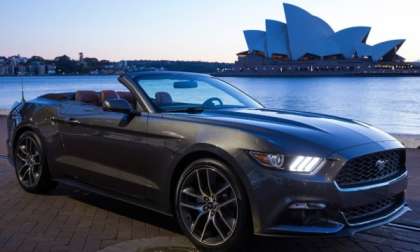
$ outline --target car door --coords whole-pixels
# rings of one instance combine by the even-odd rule
[[[148,114],[144,113],[136,115],[128,115],[124,113],[104,111],[100,106],[79,103],[75,103],[69,111],[60,128],[60,132],[64,148],[64,154],[61,158],[61,162],[65,164],[67,175],[82,182],[104,189],[126,194],[136,198],[144,198],[144,193],[145,189],[152,188],[156,186],[144,176],[145,162],[150,155],[151,150],[148,146],[147,135],[147,128]]]

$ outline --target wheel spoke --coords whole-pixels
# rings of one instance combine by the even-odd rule
[[[21,145],[21,147],[20,145],[18,149],[24,156],[24,158],[27,158],[29,155],[29,153],[28,153],[26,145]]]
[[[32,171],[34,182],[37,183],[38,182],[40,174],[34,170]]]
[[[31,154],[32,150],[32,146],[31,141],[28,137],[26,140],[26,146],[28,155],[29,154]]]
[[[221,237],[223,241],[225,240],[225,236],[224,236],[222,231],[220,229],[216,222],[215,218],[213,216],[212,221],[212,223],[220,237]]]
[[[207,229],[209,223],[211,219],[210,213],[208,213],[208,216],[206,222],[204,226],[201,234],[200,241],[203,241],[204,236]]]
[[[210,181],[209,169],[206,169],[206,179],[209,191],[210,196],[214,195],[213,194]]]
[[[26,162],[26,158],[22,156],[19,152],[16,152],[16,157],[22,162]]]
[[[35,177],[38,178],[39,174],[40,176],[40,171],[39,166],[33,166],[32,171]]]
[[[30,170],[30,168],[29,167],[25,170],[23,174],[22,175],[23,168],[28,166],[26,163],[25,165],[21,166],[18,171],[18,174],[20,174],[22,179],[23,180],[29,172]]]
[[[18,173],[21,174],[24,168],[30,166],[26,163],[25,163],[18,168]]]
[[[35,143],[34,143],[32,139],[30,141],[30,154],[35,154],[37,152],[36,149]]]
[[[182,190],[182,193],[189,196],[197,199],[201,200],[204,198],[200,195],[196,194],[192,192],[191,191],[188,187],[187,189]]]
[[[199,172],[199,170],[196,170],[196,177],[198,185],[199,190],[201,194],[201,195],[206,196],[208,195],[204,192],[204,191],[202,186],[200,177]]]
[[[224,202],[219,204],[218,206],[218,210],[219,209],[226,206],[227,205],[228,205],[236,201],[236,198],[231,198],[233,199],[230,199]]]
[[[232,228],[225,218],[223,214],[219,209],[217,212],[220,218],[225,225],[227,228],[228,226],[229,231],[232,232]]]
[[[194,210],[199,211],[201,212],[202,210],[202,206],[196,206],[189,204],[181,202],[180,205],[182,207]]]
[[[30,185],[32,185],[34,180],[32,170],[30,167],[28,170],[29,171],[28,174],[28,181]]]
[[[36,184],[38,179],[38,174],[36,174],[34,170],[33,171],[33,167],[31,170],[32,184]]]
[[[194,233],[196,227],[198,223],[198,222],[201,218],[202,217],[208,213],[207,211],[205,212],[203,212],[199,213],[193,222],[191,226],[191,233]]]
[[[224,186],[215,193],[215,196],[217,196],[232,186],[228,185],[230,184],[227,184]]]

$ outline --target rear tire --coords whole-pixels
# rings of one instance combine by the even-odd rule
[[[33,193],[41,193],[46,192],[52,189],[56,186],[56,182],[52,182],[47,165],[44,149],[41,141],[38,135],[31,131],[24,131],[18,138],[14,147],[14,161],[17,178],[19,183],[24,190]]]
[[[191,163],[181,175],[177,184],[175,202],[175,210],[177,219],[182,230],[200,251],[236,251],[240,249],[246,248],[246,244],[251,236],[251,224],[248,204],[246,195],[238,179],[224,163],[214,159],[200,159]]]

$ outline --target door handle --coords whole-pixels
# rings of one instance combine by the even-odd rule
[[[79,120],[72,118],[71,117],[68,121],[69,124],[75,126],[76,126],[81,124]]]

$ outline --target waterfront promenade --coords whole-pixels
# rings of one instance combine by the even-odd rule
[[[12,168],[5,159],[0,159],[0,251],[96,251],[102,249],[109,252],[126,251],[144,251],[139,249],[155,246],[160,247],[168,244],[174,247],[185,247],[184,251],[194,251],[191,244],[180,232],[174,219],[137,207],[63,185],[48,194],[37,195],[24,192],[19,186]],[[249,246],[242,251],[278,251],[280,247],[282,251],[420,251],[420,231],[414,231],[416,227],[420,228],[420,150],[410,149],[408,153],[409,180],[408,199],[410,206],[415,210],[400,219],[396,222],[408,226],[413,230],[404,229],[393,226],[386,226],[361,233],[352,238],[317,239],[313,238],[288,239],[254,238]],[[5,154],[5,128],[4,117],[0,117],[0,154]]]

